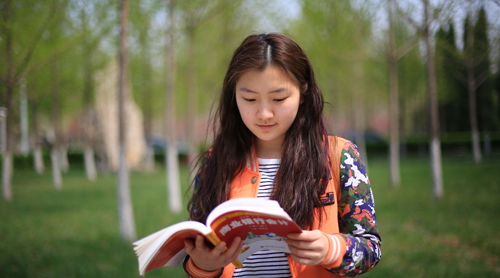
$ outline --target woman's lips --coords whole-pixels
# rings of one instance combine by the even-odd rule
[[[271,125],[258,125],[261,129],[265,131],[270,130],[273,126],[274,128],[275,124]]]

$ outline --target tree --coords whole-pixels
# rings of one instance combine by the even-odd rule
[[[44,166],[42,150],[41,143],[39,137],[38,111],[39,106],[39,102],[37,97],[33,96],[28,98],[29,105],[31,112],[31,122],[32,138],[34,166],[35,170],[38,174],[42,174],[44,171]],[[27,87],[30,88],[30,86]]]
[[[56,189],[58,190],[62,189],[62,179],[61,172],[60,155],[59,153],[61,141],[59,115],[59,79],[58,75],[59,73],[57,56],[53,58],[51,64],[52,86],[52,117],[54,133],[54,138],[51,153],[52,172],[53,178],[53,183]]]
[[[494,100],[491,79],[492,75],[490,69],[490,49],[487,28],[488,24],[484,7],[481,7],[478,14],[478,18],[473,30],[473,37],[472,53],[475,66],[474,71],[474,76],[477,87],[477,103],[480,108],[481,106],[479,117],[479,129],[484,131],[485,151],[489,151],[489,132],[497,128],[499,124],[494,116]]]
[[[398,80],[398,74],[397,63],[400,58],[411,50],[415,45],[414,40],[411,40],[397,49],[394,38],[395,34],[394,26],[395,24],[395,20],[393,16],[393,1],[389,0],[387,8],[388,12],[389,28],[387,36],[388,36],[388,41],[386,50],[386,54],[389,71],[389,84],[390,106],[390,164],[391,184],[396,187],[401,183],[399,164],[400,152],[400,138],[399,131],[400,129],[399,124],[400,120],[399,105]]]
[[[119,59],[120,63],[119,70],[118,110],[119,128],[119,168],[117,174],[117,191],[119,218],[120,232],[123,239],[130,242],[134,241],[136,238],[135,228],[130,190],[129,171],[126,156],[126,135],[125,111],[124,103],[126,91],[128,62],[127,51],[128,19],[128,0],[121,0],[120,13],[120,42]]]
[[[420,34],[422,38],[426,53],[427,75],[429,102],[429,109],[431,128],[430,126],[431,134],[430,146],[431,154],[431,165],[433,189],[433,199],[439,199],[443,196],[444,192],[442,174],[441,151],[439,132],[439,124],[438,103],[436,79],[434,52],[432,41],[433,33],[431,26],[434,22],[438,20],[444,10],[449,10],[451,2],[446,1],[440,5],[440,8],[434,8],[429,2],[429,0],[422,0],[423,8],[423,22],[419,23],[411,16],[402,10],[400,6],[396,5],[397,9],[405,18]]]
[[[167,39],[166,56],[167,56],[166,63],[167,74],[166,78],[167,82],[165,92],[165,112],[166,148],[165,163],[167,178],[167,183],[169,200],[168,203],[171,211],[176,212],[180,212],[182,205],[182,200],[180,192],[180,185],[178,159],[177,140],[175,122],[175,93],[176,63],[176,49],[175,45],[177,40],[175,38],[176,25],[175,22],[175,0],[168,0],[166,1],[168,12],[168,21],[169,21],[166,35]]]
[[[2,8],[2,21],[0,26],[2,42],[5,47],[5,62],[1,64],[3,69],[0,79],[5,88],[5,106],[7,110],[6,127],[6,147],[3,156],[2,179],[2,189],[4,200],[12,200],[12,195],[11,182],[12,172],[13,132],[13,109],[12,102],[15,90],[20,80],[26,73],[32,56],[43,34],[51,24],[56,11],[60,5],[59,1],[50,1],[49,4],[45,1],[38,2],[39,5],[27,6],[22,4],[14,6],[13,0],[2,0],[0,4]],[[14,32],[25,29],[25,26],[20,26],[19,22],[24,20],[29,15],[33,24],[28,26],[35,29],[26,41],[20,42],[18,36],[14,36]],[[36,12],[32,9],[38,9]]]
[[[468,111],[469,104],[468,95],[465,83],[462,83],[465,78],[463,71],[463,58],[456,45],[455,33],[453,25],[451,21],[446,24],[442,24],[436,35],[435,55],[436,65],[437,88],[440,93],[439,97],[440,109],[440,124],[443,132],[460,132],[469,131],[469,116],[463,111]]]
[[[291,26],[291,34],[297,34],[295,38],[308,55],[315,70],[317,80],[320,85],[326,99],[333,107],[333,112],[327,120],[331,120],[331,129],[337,134],[346,136],[354,134],[353,138],[364,160],[368,163],[365,142],[364,143],[365,123],[369,110],[372,106],[367,107],[363,104],[378,98],[377,93],[382,92],[378,82],[373,82],[379,69],[373,69],[372,64],[380,64],[380,57],[373,54],[374,45],[371,40],[372,28],[370,21],[372,14],[365,8],[354,5],[352,1],[318,1],[305,1],[302,8],[302,17]],[[339,130],[338,127],[343,121],[348,122],[349,127]],[[366,89],[370,85],[371,93],[367,94]]]
[[[92,127],[92,94],[93,86],[92,56],[93,48],[90,43],[91,39],[88,25],[89,25],[85,8],[82,8],[80,13],[81,17],[81,24],[84,38],[82,41],[82,53],[84,57],[83,62],[83,106],[84,104],[83,113],[83,126],[82,130],[83,135],[84,155],[84,162],[86,175],[88,180],[92,181],[96,179],[97,174],[94,156],[94,150],[92,146],[91,125]]]
[[[479,144],[479,133],[477,115],[477,100],[476,91],[477,87],[474,72],[475,65],[473,47],[474,45],[473,26],[470,19],[470,16],[467,16],[464,25],[464,60],[469,100],[469,112],[471,129],[472,141],[473,157],[475,162],[478,163],[481,161],[481,150]]]
[[[197,59],[197,42],[196,38],[198,28],[205,22],[221,12],[225,6],[230,4],[225,1],[212,1],[208,2],[202,1],[181,1],[178,6],[184,12],[184,31],[186,36],[187,62],[186,83],[188,104],[186,130],[186,137],[189,142],[189,148],[188,161],[191,166],[198,154],[197,113],[198,115],[198,79],[197,75],[198,70]]]

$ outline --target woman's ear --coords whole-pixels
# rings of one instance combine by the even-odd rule
[[[301,93],[300,96],[300,103],[301,105],[304,101],[304,97],[303,96],[308,89],[308,83],[306,83],[301,87],[303,88]]]

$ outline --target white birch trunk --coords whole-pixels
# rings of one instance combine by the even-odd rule
[[[94,150],[90,146],[86,146],[85,149],[84,154],[84,158],[85,168],[87,179],[91,181],[95,181],[97,174],[94,154]]]
[[[167,175],[169,198],[169,202],[170,210],[176,213],[181,212],[182,203],[180,187],[179,170],[178,159],[178,155],[176,143],[169,140],[168,146],[167,157]]]
[[[368,160],[364,132],[365,126],[364,122],[363,91],[363,74],[362,61],[358,60],[354,62],[354,83],[356,84],[353,88],[352,107],[354,115],[354,131],[355,143],[362,158],[364,162],[366,168],[368,168]]]
[[[45,169],[44,168],[43,156],[41,147],[37,144],[36,143],[33,152],[33,157],[34,161],[35,169],[38,174],[42,174],[43,173]]]
[[[480,163],[482,159],[482,156],[480,146],[479,133],[477,129],[475,131],[474,128],[471,132],[472,136],[473,158],[475,163]]]
[[[5,200],[10,201],[12,198],[11,184],[12,168],[12,157],[11,152],[7,151],[3,153],[2,178],[2,188],[3,196]]]
[[[466,41],[466,50],[467,48],[465,59],[467,78],[468,91],[469,103],[469,116],[471,128],[472,144],[473,158],[475,163],[481,163],[482,157],[480,146],[477,115],[476,82],[474,75],[474,61],[471,53],[473,45],[473,30],[472,23],[465,27],[469,29],[468,30]]]
[[[59,148],[60,162],[61,171],[63,172],[67,172],[69,170],[69,166],[67,152],[67,148],[63,145],[62,144]]]
[[[490,132],[491,131],[487,130],[483,132],[484,137],[483,141],[484,153],[487,155],[491,153],[491,139]]]
[[[126,133],[127,127],[125,100],[127,95],[127,81],[128,63],[126,47],[128,28],[128,0],[121,0],[121,6],[120,23],[121,27],[120,38],[120,51],[119,55],[120,59],[119,78],[118,103],[119,140],[119,166],[117,176],[117,193],[119,217],[119,225],[121,236],[125,241],[132,242],[136,239],[136,234],[130,189],[129,172],[126,155],[127,147]]]
[[[155,166],[154,153],[154,149],[152,145],[148,144],[147,143],[146,149],[146,153],[144,159],[144,170],[148,172],[152,172],[154,170]]]
[[[179,174],[178,156],[177,145],[176,146],[177,138],[175,124],[175,79],[176,73],[175,38],[174,1],[171,0],[167,2],[170,24],[166,34],[170,42],[167,46],[166,54],[168,58],[166,62],[168,63],[167,80],[165,103],[165,112],[166,148],[165,161],[167,185],[168,189],[168,203],[171,211],[177,213],[181,211],[182,204]],[[190,128],[194,118],[189,120],[190,124]],[[192,111],[194,116],[196,111]],[[195,77],[193,81],[197,81]],[[188,134],[192,134],[188,130]],[[194,93],[196,89],[194,86]]]
[[[52,170],[53,182],[54,186],[57,190],[61,190],[62,188],[62,182],[61,169],[59,161],[59,153],[58,151],[54,146],[51,151],[51,158]]]
[[[29,139],[28,116],[28,105],[26,91],[26,82],[25,78],[22,78],[20,88],[20,119],[21,141],[21,154],[26,157],[29,153]]]
[[[0,152],[1,154],[5,154],[7,149],[7,133],[6,129],[7,121],[6,122],[7,112],[8,112],[6,108],[2,107],[0,107]]]
[[[425,7],[424,10],[425,26],[424,35],[424,41],[427,53],[427,71],[430,109],[431,131],[431,140],[430,144],[431,154],[431,165],[433,188],[433,196],[434,200],[440,199],[444,194],[442,173],[441,156],[441,151],[439,135],[439,122],[438,103],[436,79],[433,48],[430,31],[431,20],[430,22],[431,11],[428,0],[424,0]]]
[[[136,239],[136,235],[133,211],[131,200],[130,187],[129,175],[129,171],[126,159],[125,151],[126,151],[122,144],[119,149],[119,165],[117,181],[118,208],[119,212],[119,217],[120,233],[123,239],[127,241],[132,242]]]
[[[391,183],[394,187],[398,187],[400,184],[400,172],[399,163],[400,154],[399,150],[400,146],[399,133],[399,108],[398,85],[397,59],[394,38],[392,7],[388,4],[389,24],[389,30],[388,63],[389,69],[390,113],[390,165]],[[392,5],[392,2],[388,3]]]
[[[444,193],[443,184],[442,174],[441,157],[441,153],[440,142],[439,138],[432,138],[431,143],[431,165],[432,179],[434,184],[433,189],[433,195],[434,199],[438,199],[442,197]]]

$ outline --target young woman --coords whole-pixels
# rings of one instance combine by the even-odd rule
[[[243,242],[239,239],[227,245],[223,241],[213,248],[207,245],[202,237],[185,241],[185,250],[189,255],[183,264],[188,277],[318,277],[355,276],[370,270],[380,261],[380,237],[377,229],[373,195],[364,165],[355,146],[347,140],[327,134],[322,117],[324,102],[322,94],[316,83],[313,69],[303,50],[290,38],[280,34],[262,34],[247,37],[234,54],[225,77],[218,109],[215,116],[213,145],[200,161],[200,169],[194,184],[194,193],[188,205],[191,219],[204,222],[208,214],[215,206],[229,199],[244,197],[267,198],[277,200],[302,229],[302,233],[289,234],[287,238],[290,254],[267,251],[256,252],[243,263],[243,268],[235,269],[231,262],[238,256]]]

